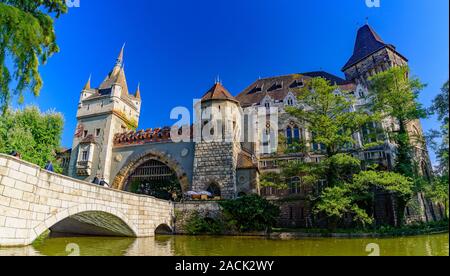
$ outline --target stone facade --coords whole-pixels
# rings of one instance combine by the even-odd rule
[[[194,173],[193,184],[192,189],[196,191],[206,191],[212,185],[217,185],[220,189],[222,198],[234,198],[236,195],[236,172],[237,156],[234,143],[226,143],[220,142],[216,143],[212,142],[213,143],[197,143],[195,146]]]
[[[185,226],[189,218],[194,214],[199,214],[201,217],[214,219],[218,219],[222,216],[222,212],[218,203],[213,201],[208,202],[196,201],[190,201],[192,202],[174,203],[174,232],[178,234],[187,234]]]
[[[9,156],[0,155],[0,246],[18,246],[30,244],[47,229],[52,228],[57,231],[76,233],[84,229],[89,232],[82,234],[92,234],[92,231],[101,229],[110,235],[144,237],[153,236],[156,228],[162,224],[172,227],[173,209],[173,203],[145,196],[140,196],[116,190],[109,189],[42,170],[37,166]],[[76,227],[67,228],[76,222]]]

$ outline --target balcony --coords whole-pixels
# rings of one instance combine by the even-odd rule
[[[80,176],[89,176],[91,175],[92,167],[92,162],[90,161],[78,161],[77,164],[76,168],[77,170],[77,175]]]

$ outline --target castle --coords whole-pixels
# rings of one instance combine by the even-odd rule
[[[322,71],[301,73],[256,80],[235,97],[218,81],[203,95],[198,108],[215,110],[209,114],[201,112],[198,117],[202,126],[212,122],[228,122],[232,127],[227,129],[230,139],[221,141],[208,141],[204,137],[178,142],[173,142],[173,133],[169,127],[136,131],[139,121],[142,104],[140,87],[133,94],[129,91],[123,66],[124,52],[123,47],[112,70],[98,88],[92,88],[89,80],[81,92],[77,114],[77,126],[71,150],[64,163],[66,172],[69,176],[90,182],[95,177],[103,178],[115,189],[130,190],[133,181],[166,180],[175,175],[184,194],[189,191],[207,191],[220,198],[234,198],[240,195],[256,193],[274,200],[295,194],[296,200],[282,204],[281,224],[287,226],[307,226],[310,212],[307,197],[308,189],[301,185],[301,179],[292,179],[289,183],[289,189],[260,188],[259,177],[261,173],[280,170],[280,164],[293,160],[304,162],[321,162],[323,146],[310,143],[311,137],[308,126],[285,113],[286,106],[298,106],[296,91],[312,78],[321,77],[353,94],[357,100],[356,108],[362,108],[366,105],[367,83],[369,77],[392,67],[406,65],[409,61],[391,44],[385,43],[369,25],[365,25],[358,30],[353,54],[342,69],[346,79]],[[242,114],[260,109],[278,108],[277,132],[287,138],[285,142],[303,141],[310,152],[306,153],[285,153],[271,149],[268,140],[276,134],[270,124],[254,125],[263,136],[252,142],[241,142],[235,132],[244,131],[253,123],[242,119]],[[360,150],[359,157],[366,164],[376,163],[392,170],[395,158],[395,145],[381,134],[379,139],[386,139],[382,145],[368,150]],[[376,219],[388,223],[395,221],[394,202],[389,195],[381,194],[378,201],[380,206],[377,210]],[[431,167],[426,146],[420,139],[414,139],[415,158],[425,176],[431,176]],[[393,122],[382,122],[362,130],[355,138],[357,148],[361,149],[365,143],[375,142],[370,132],[375,127],[388,128]],[[419,214],[422,220],[430,220],[438,216],[436,207],[418,195],[423,211]],[[409,123],[408,130],[416,137],[424,137],[419,120]],[[225,110],[235,110],[231,114]]]

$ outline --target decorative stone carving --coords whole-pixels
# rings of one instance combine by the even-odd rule
[[[121,162],[123,157],[122,156],[121,154],[117,154],[115,157],[115,161],[117,162]]]

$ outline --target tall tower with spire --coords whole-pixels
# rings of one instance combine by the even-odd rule
[[[375,31],[370,25],[366,24],[358,30],[354,50],[352,55],[342,69],[348,81],[352,81],[368,89],[368,79],[372,76],[396,66],[404,66],[408,65],[408,59],[399,53],[394,45],[386,43]],[[411,144],[415,147],[414,152],[414,158],[418,165],[421,173],[425,176],[430,177],[432,169],[430,160],[426,145],[423,141],[425,141],[422,127],[420,120],[413,120],[408,123],[407,128],[410,135]],[[397,122],[391,121],[390,125],[394,124]]]
[[[347,80],[356,82],[356,83],[365,85],[369,77],[378,73],[386,70],[394,66],[400,66],[407,65],[408,61],[404,56],[397,51],[395,46],[384,42],[382,38],[378,35],[372,27],[366,24],[358,30],[354,50],[352,55],[342,69],[345,74]]]
[[[98,88],[91,88],[91,76],[88,80],[81,92],[77,114],[77,126],[73,141],[71,160],[69,167],[69,176],[80,179],[90,181],[95,177],[104,178],[107,182],[111,181],[110,176],[112,158],[113,138],[115,134],[136,129],[139,121],[141,105],[141,94],[139,85],[134,95],[129,93],[127,82],[123,65],[124,57],[124,48],[123,46],[113,68],[103,81]]]

